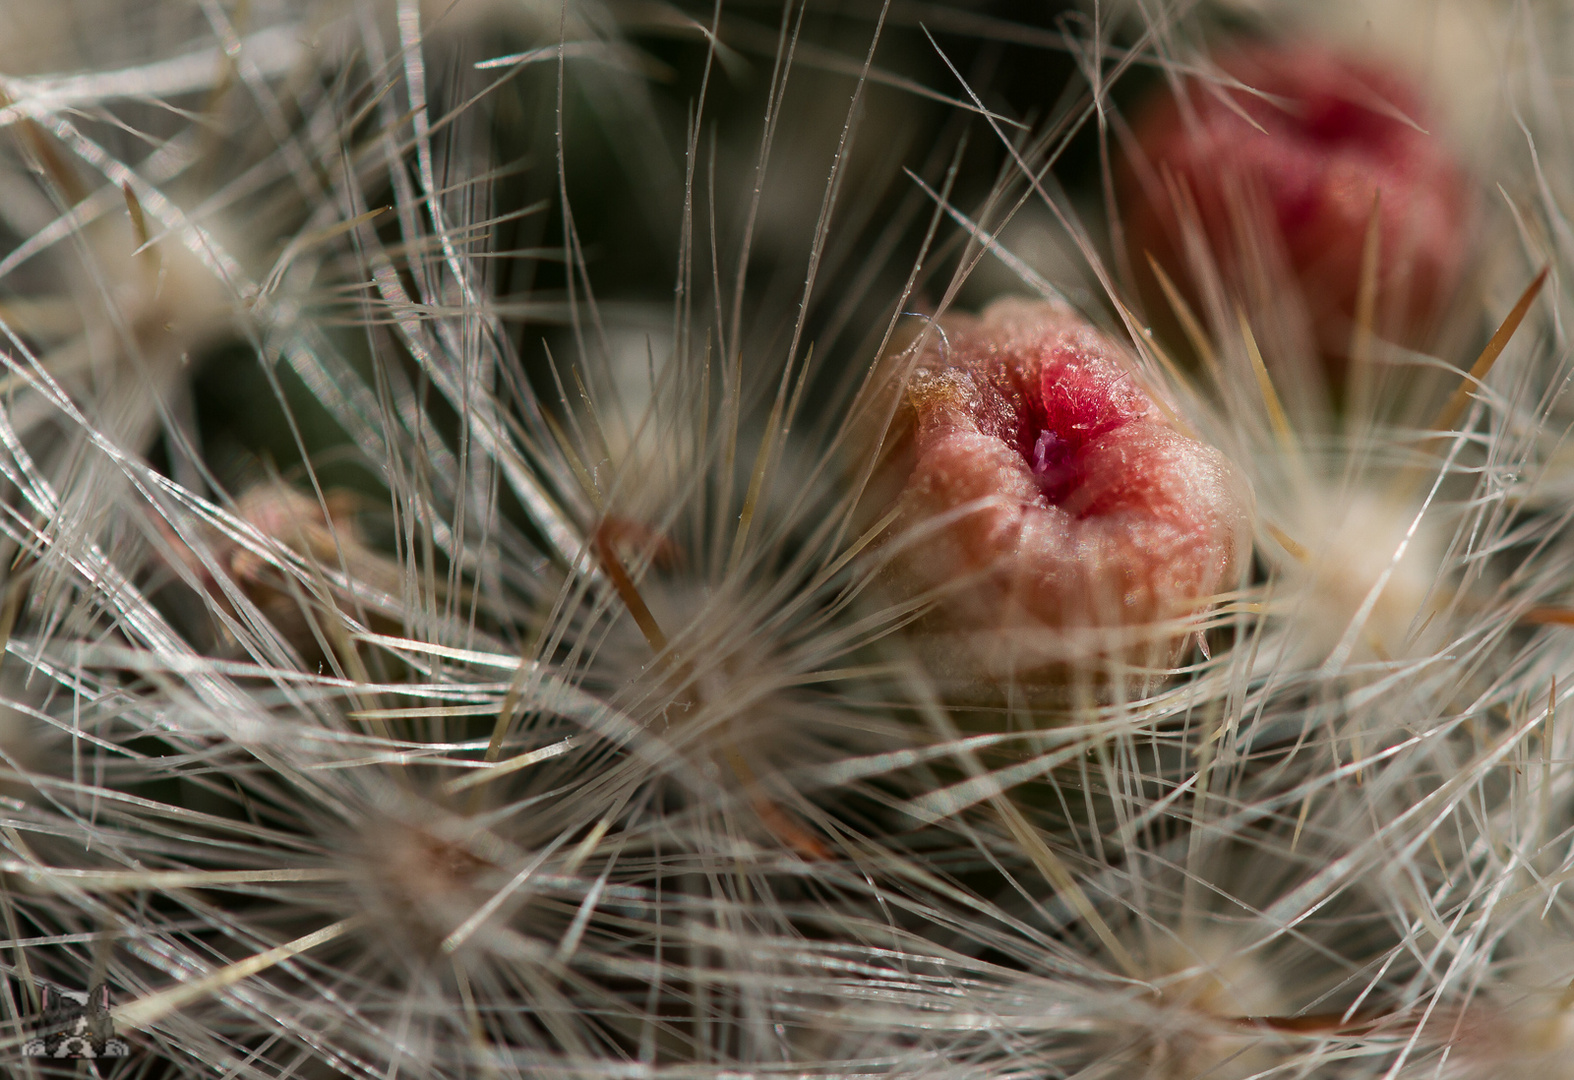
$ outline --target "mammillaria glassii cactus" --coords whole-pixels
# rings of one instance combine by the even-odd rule
[[[1269,83],[1296,64],[1232,65],[1243,28],[1292,59],[1321,50],[1297,6],[1071,8],[1035,26],[972,5],[801,7],[266,2],[144,5],[88,0],[28,7],[5,37],[3,294],[0,913],[8,1073],[78,1068],[21,1057],[46,985],[109,985],[129,1076],[650,1076],[1555,1077],[1569,1074],[1571,738],[1565,716],[1573,673],[1565,266],[1569,177],[1565,13],[1466,3],[1503,59],[1494,149],[1446,178],[1479,213],[1442,252],[1451,313],[1412,336],[1378,319],[1344,386],[1321,394],[1328,356],[1362,324],[1362,264],[1292,283],[1304,332],[1267,322],[1222,249],[1198,243],[1155,298],[1123,252],[1139,223],[1114,174],[1155,70],[1200,102],[1293,104]],[[1049,570],[1012,545],[1054,508],[1068,525]],[[1330,247],[1365,256],[1370,206]],[[1006,526],[980,547],[966,530],[986,519]],[[1373,33],[1363,64],[1401,54]],[[977,645],[1035,650],[1026,665]]]

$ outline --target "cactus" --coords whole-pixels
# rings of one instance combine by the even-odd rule
[[[20,2],[0,14],[0,380],[0,972],[0,1061],[18,1077],[70,1068],[28,1053],[63,994],[93,989],[94,1039],[129,1051],[115,1075],[274,1077],[1548,1077],[1574,1076],[1570,689],[1574,678],[1568,381],[1566,12],[1478,1],[1357,4],[1070,5],[1028,20],[975,5],[507,4],[489,1]],[[1322,207],[1308,241],[1290,205]]]

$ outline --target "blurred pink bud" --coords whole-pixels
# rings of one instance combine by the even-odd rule
[[[1348,355],[1357,313],[1367,235],[1375,210],[1379,242],[1373,327],[1378,335],[1408,347],[1424,348],[1456,292],[1467,264],[1477,205],[1474,187],[1453,150],[1433,128],[1434,120],[1420,92],[1397,72],[1310,45],[1254,44],[1223,52],[1213,60],[1222,80],[1184,79],[1181,102],[1166,88],[1136,112],[1132,127],[1138,154],[1122,165],[1118,187],[1133,267],[1159,317],[1167,304],[1153,285],[1148,254],[1195,299],[1200,293],[1193,263],[1186,258],[1186,223],[1198,228],[1225,288],[1237,298],[1280,281],[1298,287],[1318,350],[1337,363]]]

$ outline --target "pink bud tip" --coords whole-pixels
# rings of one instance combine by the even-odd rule
[[[1188,632],[1185,621],[1231,580],[1246,530],[1244,484],[1219,452],[1174,430],[1136,382],[1116,345],[1066,308],[1047,303],[1004,299],[977,316],[944,318],[917,360],[892,450],[892,469],[902,480],[892,571],[903,592],[935,594],[939,604],[925,629],[938,636],[954,675],[995,680],[1009,677],[1065,679],[1073,666],[1115,657],[1133,663],[1170,663]]]
[[[1422,93],[1398,73],[1314,46],[1259,44],[1224,52],[1213,60],[1224,80],[1188,79],[1181,84],[1184,104],[1166,90],[1137,111],[1133,125],[1138,160],[1124,162],[1119,187],[1134,270],[1149,287],[1148,254],[1175,280],[1190,285],[1182,222],[1195,220],[1226,287],[1240,297],[1282,265],[1299,288],[1318,348],[1329,359],[1347,357],[1357,310],[1369,226],[1376,206],[1379,243],[1374,328],[1379,335],[1410,347],[1424,347],[1457,289],[1467,261],[1476,208],[1475,191],[1456,156],[1437,132]],[[1147,289],[1154,307],[1164,303],[1155,289]],[[1231,77],[1250,89],[1229,86]]]

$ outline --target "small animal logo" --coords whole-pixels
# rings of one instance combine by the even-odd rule
[[[130,1049],[126,1041],[115,1035],[109,1004],[109,992],[106,985],[100,983],[85,995],[41,985],[42,1012],[34,1037],[23,1045],[23,1056],[62,1059],[91,1059],[127,1057]]]

